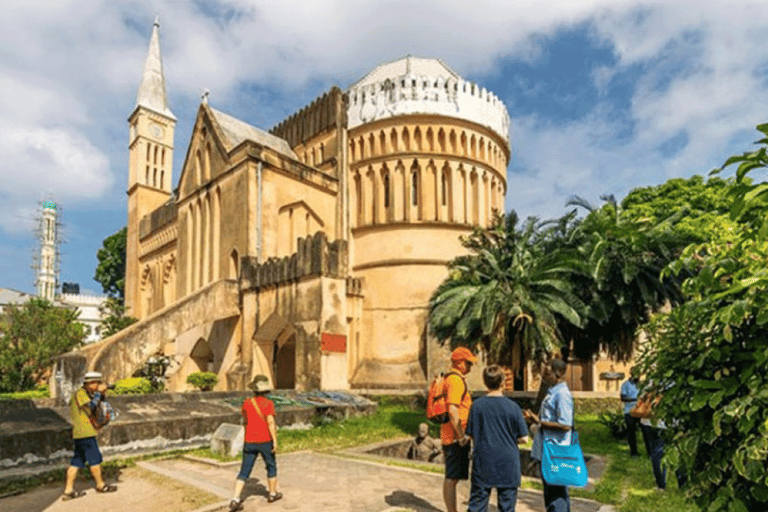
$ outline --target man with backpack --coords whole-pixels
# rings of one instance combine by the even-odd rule
[[[106,484],[103,479],[101,468],[102,456],[97,443],[97,428],[94,424],[94,413],[103,400],[107,389],[102,374],[98,372],[87,372],[84,378],[83,386],[76,391],[71,400],[71,420],[73,428],[74,454],[66,473],[65,489],[62,497],[64,501],[84,496],[86,492],[74,490],[74,484],[78,471],[87,463],[96,485],[96,491],[103,493],[116,491],[117,487],[112,484]]]
[[[470,440],[466,433],[467,422],[472,401],[464,376],[469,373],[477,359],[470,350],[464,347],[459,347],[452,352],[451,357],[452,367],[443,380],[444,392],[446,398],[449,421],[441,425],[441,440],[445,461],[445,477],[443,485],[443,497],[448,512],[457,512],[456,499],[456,489],[459,480],[469,480],[469,470]]]

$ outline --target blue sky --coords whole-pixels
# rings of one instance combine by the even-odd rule
[[[209,88],[211,105],[266,130],[334,85],[345,88],[378,64],[409,55],[440,58],[461,75],[493,91],[507,104],[512,120],[512,159],[508,172],[507,210],[548,218],[564,214],[567,199],[576,194],[596,203],[604,193],[621,198],[632,188],[663,183],[667,178],[704,174],[723,163],[729,155],[749,150],[757,135],[754,126],[768,119],[768,10],[763,2],[577,0],[541,2],[453,1],[267,1],[237,0],[213,2],[9,1],[0,20],[0,172],[0,286],[33,292],[34,217],[37,201],[51,193],[61,206],[65,243],[62,247],[61,279],[98,293],[102,291],[93,278],[101,242],[126,223],[127,119],[133,108],[155,13],[161,15],[161,38],[170,107],[178,119],[173,179],[177,181],[202,89]]]

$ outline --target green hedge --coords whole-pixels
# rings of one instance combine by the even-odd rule
[[[149,379],[141,377],[132,377],[116,381],[113,393],[117,395],[136,395],[149,394],[154,392],[152,385]]]
[[[47,398],[51,397],[50,390],[47,385],[39,386],[34,390],[20,392],[4,393],[0,393],[0,400],[27,400],[34,399]]]

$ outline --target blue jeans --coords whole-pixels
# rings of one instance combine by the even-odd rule
[[[468,512],[486,512],[488,509],[490,494],[493,487],[479,485],[472,483],[468,505]],[[517,493],[517,487],[497,487],[497,507],[500,512],[515,512]]]
[[[567,487],[563,486],[549,485],[542,477],[543,487],[543,494],[546,512],[570,512],[570,502]]]
[[[648,441],[649,453],[656,484],[659,489],[666,489],[666,469],[662,468],[661,461],[664,454],[664,444],[660,434],[662,429],[640,424]]]
[[[272,451],[273,442],[270,441],[265,443],[245,443],[243,450],[243,458],[240,472],[237,479],[245,481],[250,477],[256,458],[261,454],[265,462],[268,478],[273,478],[277,476],[277,471],[275,455]]]

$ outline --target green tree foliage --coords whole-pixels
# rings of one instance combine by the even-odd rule
[[[97,258],[99,262],[93,279],[102,285],[103,291],[111,297],[118,297],[121,304],[124,300],[124,286],[126,259],[126,241],[127,227],[123,228],[103,241],[103,247],[97,251]]]
[[[574,350],[578,358],[586,358],[602,349],[614,358],[627,361],[633,354],[637,328],[648,320],[649,311],[657,310],[666,303],[675,304],[681,301],[680,280],[677,276],[660,277],[661,272],[678,254],[687,243],[674,227],[685,212],[681,210],[660,220],[628,214],[611,196],[606,196],[603,207],[595,208],[579,198],[572,199],[568,204],[585,207],[589,212],[585,218],[572,224],[570,235],[562,239],[577,250],[584,266],[582,276],[576,276],[575,288],[581,300],[588,305],[588,319],[583,328],[570,328],[567,334],[574,342]]]
[[[552,225],[530,218],[520,226],[516,212],[503,216],[497,216],[491,228],[475,230],[471,236],[461,238],[463,245],[471,254],[456,258],[449,264],[449,276],[437,289],[430,300],[428,321],[431,332],[441,341],[451,340],[452,345],[473,347],[482,344],[490,360],[510,365],[514,370],[519,369],[523,355],[529,360],[544,361],[563,344],[560,327],[564,323],[580,326],[586,312],[583,304],[572,291],[570,278],[577,270],[577,264],[572,253],[564,249],[553,251],[549,250]]]
[[[650,225],[655,225],[675,214],[683,213],[672,226],[684,245],[680,250],[691,243],[704,242],[710,224],[728,216],[730,205],[728,194],[734,185],[734,180],[712,177],[705,181],[701,175],[695,175],[688,179],[674,178],[660,185],[633,189],[622,201],[621,207],[626,217],[637,222],[646,222]]]
[[[101,335],[105,338],[110,336],[129,326],[138,321],[135,317],[125,316],[125,308],[121,300],[114,297],[110,297],[106,299],[104,307],[106,314],[101,323]]]
[[[46,300],[35,298],[22,305],[8,305],[0,319],[0,392],[11,392],[34,390],[37,382],[54,363],[56,357],[81,345],[86,335],[86,327],[78,321],[79,314],[77,310],[55,307]]]
[[[768,502],[768,417],[768,342],[768,182],[752,184],[747,174],[767,167],[768,124],[757,127],[765,135],[758,150],[730,158],[716,173],[733,164],[739,164],[734,187],[728,193],[731,217],[714,223],[707,234],[707,241],[689,246],[669,268],[671,274],[691,272],[682,287],[687,300],[667,313],[656,315],[647,327],[650,341],[642,361],[647,377],[663,395],[656,414],[668,424],[669,443],[666,449],[666,461],[673,468],[682,468],[688,476],[687,492],[702,510],[713,512],[743,512],[766,509]]]

